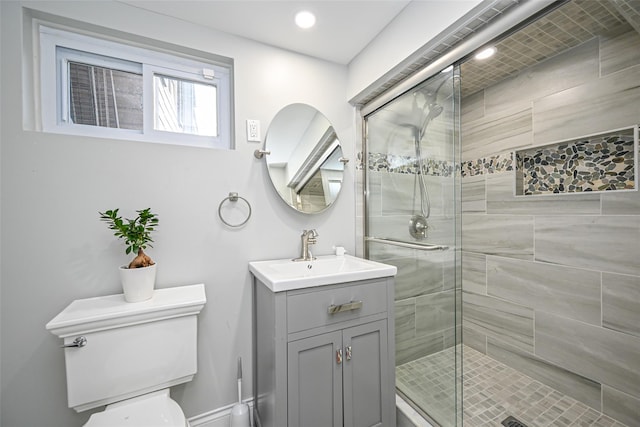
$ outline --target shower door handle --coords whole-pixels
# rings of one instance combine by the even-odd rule
[[[365,241],[384,244],[387,244],[400,247],[427,251],[444,250],[448,250],[450,247],[443,245],[431,244],[417,243],[405,242],[398,240],[384,238],[370,237],[365,237]]]

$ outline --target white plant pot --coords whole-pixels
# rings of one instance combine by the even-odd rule
[[[156,264],[147,267],[135,268],[130,269],[125,266],[120,267],[120,276],[124,294],[125,301],[130,302],[140,302],[152,298],[154,290],[156,274]]]

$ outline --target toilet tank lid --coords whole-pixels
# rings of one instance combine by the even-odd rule
[[[204,283],[163,289],[156,289],[152,298],[146,301],[135,303],[129,303],[124,300],[123,294],[112,295],[76,300],[71,303],[46,325],[46,329],[61,338],[68,336],[143,323],[181,316],[196,315],[201,311],[206,301]]]

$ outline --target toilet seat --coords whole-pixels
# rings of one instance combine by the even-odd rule
[[[189,425],[180,406],[170,398],[168,389],[164,389],[159,391],[147,394],[134,398],[112,404],[107,406],[104,411],[92,414],[89,420],[84,427],[176,427],[188,427]]]

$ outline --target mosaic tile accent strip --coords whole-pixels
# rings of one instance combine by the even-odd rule
[[[511,152],[503,153],[488,157],[462,163],[461,172],[461,176],[464,177],[503,172],[513,170],[513,156]]]
[[[626,190],[635,189],[634,132],[633,128],[620,132],[604,134],[556,144],[516,151],[516,169],[517,195],[527,195]]]
[[[368,158],[368,167],[369,171],[396,173],[403,174],[418,174],[420,170],[417,158],[412,156],[401,156],[385,153],[369,153]],[[426,175],[449,177],[455,172],[455,168],[452,162],[429,159],[424,159],[423,169],[422,173]]]
[[[635,188],[635,173],[633,127],[627,130],[545,146],[516,151],[514,161],[514,152],[508,152],[455,164],[451,162],[426,159],[423,169],[425,175],[449,177],[458,172],[463,177],[467,177],[512,171],[516,168],[517,182],[517,195],[568,193],[597,191],[626,190]],[[419,166],[416,158],[411,156],[401,156],[385,153],[369,153],[366,166],[370,171],[406,174],[419,174]],[[363,168],[362,153],[357,153],[358,169]]]
[[[511,152],[510,152],[470,161],[463,162],[454,166],[452,162],[429,159],[425,159],[424,172],[427,175],[448,177],[455,173],[460,171],[462,177],[481,175],[487,173],[496,173],[513,170],[513,157]],[[370,171],[406,174],[416,174],[419,170],[418,162],[415,157],[407,156],[397,156],[392,154],[382,153],[369,153],[367,166]],[[363,169],[362,154],[360,151],[357,155],[357,163],[356,168],[359,170]]]
[[[581,426],[602,427],[626,427],[626,425],[555,390],[523,374],[518,371],[471,348],[462,345],[464,374],[463,395],[464,427],[500,427],[502,420],[512,415],[529,426],[542,427],[577,427]],[[451,425],[451,415],[455,409],[453,396],[455,368],[453,363],[455,347],[451,347],[445,350],[401,365],[396,368],[397,387],[401,392],[423,408],[438,422],[443,426]]]

